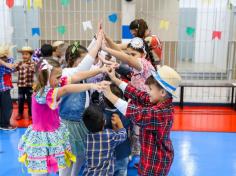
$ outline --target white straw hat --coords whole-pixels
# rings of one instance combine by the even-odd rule
[[[180,76],[175,70],[168,66],[164,65],[165,66],[160,67],[157,72],[153,71],[151,71],[153,76],[155,79],[164,89],[175,97],[176,97],[176,90],[179,85],[181,81],[181,77]]]
[[[21,53],[24,52],[28,52],[32,54],[33,54],[34,50],[29,46],[24,46],[24,48],[23,46],[21,50],[19,50],[17,51]]]
[[[58,47],[58,46],[66,44],[62,41],[56,41],[54,42],[53,42],[52,46],[54,47]]]

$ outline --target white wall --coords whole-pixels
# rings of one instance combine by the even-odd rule
[[[12,38],[12,34],[13,30],[11,22],[11,16],[9,8],[6,6],[5,1],[0,1],[0,20],[1,18],[0,23],[0,44],[7,43],[11,43]]]

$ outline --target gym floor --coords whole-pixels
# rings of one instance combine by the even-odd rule
[[[232,133],[236,131],[236,112],[228,107],[187,107],[182,110],[176,107],[176,112],[175,121],[171,135],[171,138],[173,142],[175,153],[175,157],[169,176],[236,176],[236,152],[235,148],[236,144],[236,133]],[[14,131],[4,131],[0,130],[0,176],[24,176],[28,175],[26,169],[18,162],[17,157],[18,153],[17,148],[18,141],[25,130],[25,128],[19,128]],[[18,122],[14,121],[14,112],[13,114],[12,123],[19,123],[18,125],[23,126],[30,123],[30,121],[24,120]],[[128,173],[129,176],[133,176],[137,175],[137,170],[133,168],[129,168]]]

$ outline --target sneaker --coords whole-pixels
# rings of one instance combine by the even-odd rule
[[[16,130],[17,127],[9,126],[7,127],[0,127],[0,130],[11,131]]]

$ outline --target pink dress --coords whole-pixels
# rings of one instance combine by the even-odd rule
[[[140,61],[142,66],[142,70],[140,71],[139,71],[135,69],[133,69],[133,74],[131,78],[131,85],[142,91],[146,91],[147,93],[148,89],[147,86],[145,84],[146,79],[151,75],[151,70],[155,70],[151,63],[147,60],[144,58],[139,58]]]
[[[28,173],[41,174],[53,172],[57,172],[61,168],[69,167],[71,165],[71,161],[75,162],[75,156],[71,152],[71,147],[69,141],[69,133],[65,127],[60,121],[58,110],[59,101],[56,99],[58,90],[60,88],[55,88],[45,87],[42,93],[40,92],[34,93],[32,97],[32,118],[33,122],[31,126],[29,126],[25,133],[21,138],[18,146],[19,152],[19,161],[25,164],[28,169]],[[61,87],[69,82],[69,78],[61,78]]]

